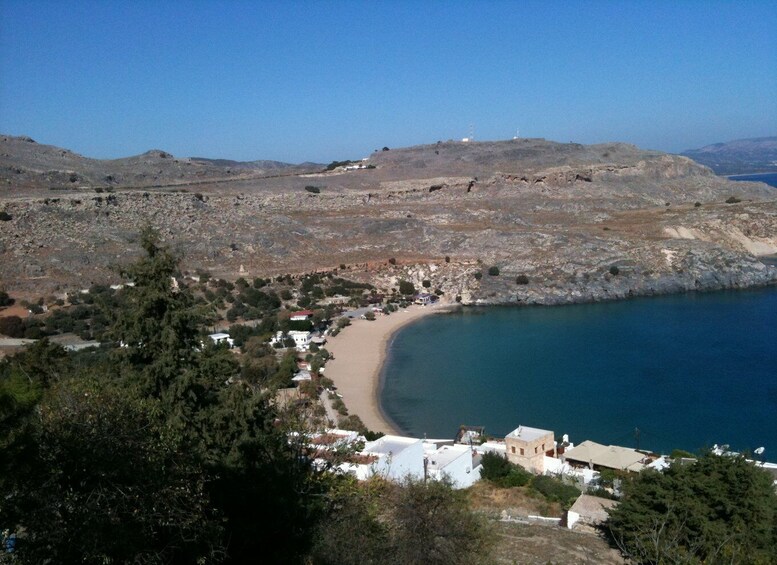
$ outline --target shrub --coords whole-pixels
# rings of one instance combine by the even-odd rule
[[[374,312],[370,311],[367,311],[364,316],[366,320],[370,321],[374,321],[375,320],[375,316]]]
[[[351,321],[348,317],[341,317],[337,319],[336,323],[337,329],[341,329],[350,325]]]
[[[488,270],[489,277],[490,276],[497,276],[501,273],[500,272],[499,268],[496,266],[491,266]]]
[[[6,291],[0,291],[0,307],[13,305],[14,303],[14,299],[10,298]]]
[[[614,265],[611,265],[609,269],[609,273],[614,276],[615,276],[619,275],[619,271],[620,273],[618,266]]]
[[[312,185],[308,185],[304,187],[306,191],[315,194],[319,194],[320,192],[320,188]]]
[[[516,277],[516,283],[519,285],[525,285],[529,284],[529,279],[527,275],[523,274]]]
[[[400,280],[399,283],[399,292],[404,295],[411,295],[415,294],[416,290],[413,284],[408,281]]]
[[[393,258],[390,258],[388,262],[392,265],[396,265],[396,259],[392,257]]]
[[[479,272],[474,273],[474,278],[477,280],[481,280],[482,278],[482,272],[478,271]]]
[[[505,456],[493,452],[489,452],[484,454],[481,460],[482,468],[481,473],[481,477],[502,488],[509,488],[523,486],[529,483],[533,475],[517,465],[510,462]]]
[[[445,259],[445,263],[450,263],[450,256],[445,256],[444,261]]]
[[[7,317],[0,318],[0,333],[11,338],[21,338],[24,334],[24,325],[20,317],[16,316],[9,316]]]
[[[422,282],[422,286],[425,288],[430,288],[431,286],[431,281],[429,280],[423,280]]]
[[[694,203],[694,207],[699,208],[697,207],[701,207],[701,203],[697,201],[697,202]]]
[[[726,200],[725,202],[729,204],[738,203],[742,200],[734,196],[732,196],[727,199]]]
[[[559,502],[565,507],[569,507],[582,492],[577,487],[563,483],[559,478],[543,475],[541,476],[535,476],[531,481],[532,488],[541,493],[547,499],[552,502]]]
[[[0,211],[0,221],[8,221],[12,220],[12,216],[6,212],[4,211]]]

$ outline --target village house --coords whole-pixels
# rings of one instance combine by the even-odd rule
[[[230,348],[234,347],[234,341],[228,333],[220,332],[214,333],[207,336],[217,345],[224,343]]]
[[[508,461],[517,464],[534,473],[545,474],[545,457],[555,457],[555,439],[552,431],[524,426],[520,426],[505,437],[506,450]]]
[[[270,341],[271,345],[283,344],[286,338],[291,338],[294,342],[296,350],[302,352],[307,351],[312,341],[312,333],[309,331],[301,331],[293,330],[286,333],[279,331],[276,334]]]
[[[585,467],[594,470],[608,469],[637,472],[642,470],[655,459],[648,455],[634,449],[611,445],[607,446],[588,440],[582,442],[577,446],[565,452],[562,458],[572,466]]]
[[[442,480],[446,478],[451,481],[451,486],[455,489],[467,488],[479,480],[482,467],[480,463],[480,454],[469,446],[450,442],[443,443],[431,441],[424,441],[424,465],[426,478],[437,480]]]
[[[290,316],[290,321],[307,321],[312,319],[314,312],[309,310],[304,310],[302,311],[292,312]]]
[[[420,305],[431,305],[439,299],[436,295],[428,293],[422,293],[415,296],[414,303]]]
[[[607,510],[613,508],[618,505],[617,501],[594,496],[586,494],[581,494],[565,514],[563,522],[567,528],[571,529],[577,525],[583,525],[592,528],[598,527],[608,519]]]
[[[339,468],[343,471],[352,474],[359,480],[365,480],[375,475],[398,481],[408,476],[421,480],[424,476],[424,449],[423,440],[399,436],[387,435],[372,442],[367,443],[362,451],[357,454],[360,458],[359,462],[341,464]]]

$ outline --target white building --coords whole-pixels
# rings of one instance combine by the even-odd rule
[[[442,480],[447,477],[451,482],[453,488],[457,489],[468,488],[479,480],[482,467],[480,463],[480,454],[469,446],[460,444],[441,444],[430,441],[424,441],[424,454],[427,479]]]
[[[387,435],[367,444],[358,455],[360,462],[354,463],[345,463],[338,466],[342,471],[350,473],[360,480],[365,480],[373,476],[378,475],[390,480],[401,480],[408,476],[421,480],[424,476],[424,449],[423,440],[399,436]]]
[[[228,333],[219,332],[219,333],[210,334],[208,337],[217,345],[222,343],[226,343],[230,349],[231,348],[234,347],[234,341]]]
[[[286,337],[292,338],[294,341],[296,350],[302,352],[308,350],[312,339],[312,333],[308,331],[300,331],[292,330],[285,334],[279,330],[270,342],[273,346],[280,343],[282,344]]]

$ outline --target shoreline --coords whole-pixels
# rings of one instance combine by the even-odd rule
[[[404,327],[426,316],[450,311],[456,305],[444,304],[426,306],[413,305],[386,316],[377,315],[375,321],[355,319],[334,338],[330,337],[325,347],[335,357],[326,364],[325,376],[333,380],[350,414],[358,415],[369,430],[389,434],[400,434],[398,427],[383,410],[379,399],[383,384],[381,375],[386,358],[388,348],[395,334]]]

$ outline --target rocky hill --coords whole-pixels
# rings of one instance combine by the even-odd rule
[[[89,188],[165,187],[190,185],[205,182],[229,182],[238,179],[255,178],[270,174],[306,172],[320,170],[323,166],[309,163],[300,166],[270,161],[243,162],[200,158],[177,158],[162,150],[151,150],[137,156],[112,160],[91,159],[58,147],[40,144],[28,137],[0,136],[0,191],[11,191],[16,192],[33,189],[67,190]]]
[[[39,294],[86,287],[93,282],[117,281],[114,267],[139,253],[137,234],[146,222],[158,228],[166,240],[181,248],[186,270],[204,269],[224,278],[274,275],[325,270],[345,271],[347,278],[369,280],[390,291],[403,278],[420,286],[426,279],[452,301],[457,296],[465,303],[561,303],[683,290],[740,287],[777,282],[777,268],[765,257],[777,253],[777,191],[763,183],[731,182],[687,158],[616,143],[600,145],[561,144],[539,139],[516,140],[478,143],[447,142],[375,152],[367,160],[320,172],[221,178],[223,167],[154,154],[123,161],[109,190],[85,188],[78,182],[44,186],[45,173],[3,173],[6,189],[0,198],[0,287]],[[148,162],[164,163],[160,175],[171,178],[179,168],[205,171],[193,182],[187,174],[171,186],[138,184],[134,170],[147,170]],[[17,139],[2,148],[6,167],[30,170],[28,152],[14,157],[10,148],[30,144]],[[91,160],[60,151],[81,179],[98,170]],[[31,188],[23,178],[40,183]],[[86,162],[92,169],[74,166]],[[499,275],[487,274],[495,266]]]
[[[706,146],[699,149],[687,150],[681,154],[713,169],[716,174],[729,175],[768,172],[777,172],[777,137],[764,137],[731,141],[726,143],[718,143]]]

